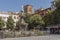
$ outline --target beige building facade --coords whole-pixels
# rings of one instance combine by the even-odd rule
[[[15,23],[13,24],[16,25],[16,23],[19,19],[19,13],[17,12],[0,12],[0,17],[4,20],[5,24],[4,28],[6,28],[6,23],[9,16],[13,16],[12,17]]]

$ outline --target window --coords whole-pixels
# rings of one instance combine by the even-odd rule
[[[3,17],[3,19],[6,19],[8,17]]]
[[[19,17],[16,18],[19,19]]]
[[[16,16],[14,16],[14,19],[16,19]]]

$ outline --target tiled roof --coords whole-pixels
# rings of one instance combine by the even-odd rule
[[[19,12],[8,12],[0,11],[0,14],[8,14],[11,15],[9,14],[15,15],[19,15]]]

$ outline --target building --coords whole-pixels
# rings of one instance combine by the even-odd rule
[[[9,16],[13,16],[12,17],[15,23],[14,22],[14,26],[16,26],[16,24],[21,18],[21,22],[25,23],[24,22],[22,16],[25,14],[23,13],[27,13],[31,14],[32,12],[32,6],[30,5],[24,5],[26,6],[22,7],[23,12],[8,12],[0,11],[0,16],[4,21],[5,25],[4,28],[6,28],[6,23]],[[19,24],[19,26],[20,26],[20,25]]]
[[[39,9],[35,10],[35,14],[39,14],[39,15],[43,16],[48,12],[46,11],[51,11],[51,8],[46,8],[48,9]]]
[[[34,14],[32,14],[32,6],[31,5],[26,5],[22,7],[22,9],[21,12],[4,12],[2,11],[2,12],[0,12],[0,17],[2,17],[2,18],[5,21],[5,25],[4,28],[6,28],[6,23],[9,16],[12,16],[13,19],[15,23],[14,24],[16,26],[16,23],[19,20],[21,21],[19,22],[20,25],[18,26],[21,27],[19,29],[21,28],[21,29],[24,28],[25,29],[27,27],[28,24],[27,23],[25,23],[24,18],[26,16],[24,14],[28,13],[32,15],[39,14],[39,15],[44,16],[48,10],[51,10],[51,8],[47,8],[47,9],[37,9]],[[21,26],[22,24],[23,26]],[[24,26],[26,26],[24,27]]]
[[[9,16],[13,16],[12,17],[15,23],[14,23],[15,25],[18,20],[19,20],[19,16],[18,12],[0,12],[0,17],[2,17],[3,21],[4,19],[5,24],[4,28],[6,28],[6,23]]]
[[[32,6],[30,5],[25,5],[24,8],[24,13],[27,13],[31,14],[32,12]]]

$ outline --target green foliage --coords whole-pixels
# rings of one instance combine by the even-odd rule
[[[14,19],[13,21],[12,16],[9,16],[8,20],[7,21],[7,28],[12,30],[14,27]]]
[[[59,10],[55,9],[57,10],[53,11],[52,15],[54,16],[53,21],[54,19],[54,24],[59,24],[60,22],[60,14]]]
[[[54,24],[59,24],[60,22],[60,0],[55,0],[55,5],[56,9],[52,12],[52,15],[54,16],[54,20],[53,18],[54,21]]]
[[[56,0],[54,1],[55,3],[55,8],[56,6],[59,10],[60,8],[60,0]]]
[[[35,26],[36,28],[37,25],[44,24],[44,21],[43,21],[41,16],[37,14],[32,15],[28,14],[27,13],[25,20],[30,26]]]
[[[24,17],[25,22],[29,24],[31,21],[30,20],[31,14],[27,14],[29,13],[25,14],[25,19]]]
[[[2,20],[1,16],[0,18],[0,27],[1,29],[5,26],[4,21],[5,20]]]
[[[19,21],[17,21],[16,25],[16,29],[19,30],[20,29],[19,24],[20,26]]]
[[[35,26],[39,25],[44,24],[44,22],[41,16],[37,14],[34,15],[30,17],[31,24],[33,24],[33,26],[37,27]]]
[[[54,1],[55,3],[53,6],[57,7],[56,8],[53,12],[46,14],[43,19],[44,19],[45,25],[55,24],[59,24],[60,22],[60,0],[56,0]]]
[[[51,12],[52,11],[48,9],[46,12],[46,14],[50,14]]]
[[[19,21],[17,21],[16,26],[19,27]]]
[[[50,14],[46,14],[43,18],[44,19],[45,25],[49,25],[54,23],[54,19],[53,21],[54,17],[50,12]]]

